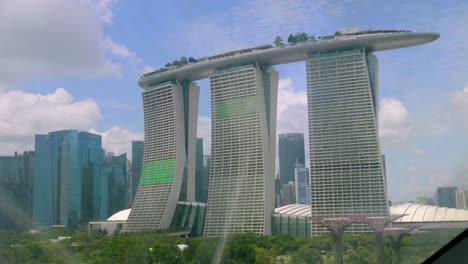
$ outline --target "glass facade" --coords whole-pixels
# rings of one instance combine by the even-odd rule
[[[310,204],[310,191],[309,174],[309,170],[306,168],[301,164],[295,164],[295,168],[294,172],[295,176],[295,187],[296,203],[301,204]]]
[[[196,142],[195,173],[195,201],[198,202],[202,202],[206,203],[207,199],[208,182],[207,179],[204,174],[203,165],[203,139],[201,138],[197,138]]]
[[[113,214],[122,210],[128,208],[126,198],[127,182],[126,178],[127,162],[126,153],[118,156],[107,155],[104,162],[104,170],[107,172],[104,176],[106,182],[107,180],[107,186],[102,186],[101,189],[103,193],[101,195],[102,199],[107,200],[107,215],[101,215],[100,219],[106,219]]]
[[[179,202],[176,207],[170,226],[172,228],[187,230],[191,230],[189,236],[194,237],[203,235],[204,226],[206,209],[206,204],[202,203]]]
[[[131,197],[132,204],[136,194],[140,180],[141,173],[143,164],[144,142],[145,141],[132,141],[132,182],[131,191],[132,199]]]
[[[32,184],[33,160],[34,152],[30,151],[24,153],[21,155],[16,154],[13,156],[0,156],[0,199],[2,202],[0,205],[0,229],[18,229],[25,230],[31,228],[32,200]]]
[[[101,188],[103,183],[102,172],[103,159],[102,140],[100,135],[72,130],[64,130],[49,133],[48,135],[36,135],[35,140],[33,203],[33,227],[40,228],[55,225],[65,225],[71,227],[86,223],[92,219],[99,219],[101,215]]]
[[[310,149],[310,174],[312,215],[363,214],[388,214],[387,199],[382,161],[377,133],[377,60],[375,56],[362,49],[351,50],[312,54],[307,61],[307,82]],[[368,228],[363,224],[352,226],[348,231],[354,233],[369,232]],[[312,229],[314,234],[324,232],[320,226],[314,225]]]
[[[272,214],[272,235],[287,235],[295,237],[309,238],[311,235],[311,221],[306,218],[286,215],[278,214]]]
[[[278,143],[279,145],[279,168],[280,186],[281,186],[295,180],[294,175],[294,165],[297,163],[305,165],[304,140],[304,135],[301,133],[288,133],[286,134],[280,134]]]
[[[456,208],[456,192],[458,188],[456,187],[438,187],[437,190],[437,198],[439,207]]]

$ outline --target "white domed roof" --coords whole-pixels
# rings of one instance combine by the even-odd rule
[[[394,222],[445,222],[464,221],[468,221],[468,210],[451,208],[442,207],[430,205],[424,205],[411,203],[402,204],[390,207],[390,214],[408,214]]]
[[[130,208],[118,212],[114,214],[107,219],[107,221],[127,221],[129,215],[131,211],[131,208]]]
[[[389,207],[390,215],[399,215],[406,214],[405,216],[394,221],[395,223],[424,222],[468,222],[468,210],[450,208],[428,205],[409,203]],[[291,204],[274,209],[276,214],[280,214],[298,217],[311,217],[312,210],[310,205],[304,204]]]

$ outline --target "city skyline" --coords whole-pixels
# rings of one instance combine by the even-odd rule
[[[142,139],[143,116],[139,102],[139,92],[135,82],[144,67],[151,65],[155,68],[181,56],[181,52],[194,57],[199,57],[236,48],[271,42],[275,35],[286,36],[290,33],[301,32],[313,33],[317,36],[325,35],[342,26],[357,25],[364,29],[373,28],[402,28],[440,32],[443,38],[431,45],[431,49],[421,48],[385,52],[379,55],[380,60],[387,62],[381,66],[381,113],[380,136],[383,140],[383,151],[387,156],[389,199],[413,200],[413,191],[430,196],[434,187],[456,185],[466,188],[466,169],[459,157],[463,157],[463,145],[459,141],[466,118],[454,125],[452,120],[466,114],[464,106],[466,78],[456,72],[466,66],[466,55],[465,48],[456,43],[462,43],[466,35],[458,26],[464,23],[463,11],[468,9],[465,2],[453,2],[449,4],[454,12],[447,16],[435,9],[408,3],[389,20],[388,5],[377,6],[371,3],[354,8],[353,14],[345,12],[347,4],[338,4],[333,7],[299,3],[287,7],[280,5],[267,5],[265,16],[252,14],[252,18],[243,18],[239,26],[226,28],[226,20],[218,16],[213,16],[213,22],[203,24],[204,20],[195,13],[203,11],[208,15],[215,14],[219,7],[192,6],[197,12],[188,12],[185,20],[179,21],[171,20],[177,30],[191,24],[204,26],[187,37],[188,42],[171,37],[177,34],[158,27],[161,18],[151,19],[149,23],[157,29],[156,33],[171,40],[153,45],[159,37],[150,37],[151,45],[143,45],[139,38],[122,26],[130,20],[128,14],[139,12],[143,6],[132,6],[119,1],[98,10],[95,6],[78,9],[89,15],[91,21],[103,32],[92,31],[91,38],[102,39],[106,48],[99,46],[95,64],[88,68],[105,77],[96,78],[94,74],[79,68],[62,67],[58,72],[56,65],[47,64],[46,71],[37,71],[37,76],[31,76],[20,69],[16,69],[20,74],[2,80],[17,80],[2,84],[5,89],[1,96],[2,100],[14,100],[23,102],[31,111],[31,118],[40,113],[40,109],[62,109],[54,112],[54,119],[46,115],[40,118],[43,125],[35,125],[37,121],[25,118],[20,114],[27,111],[5,105],[6,110],[17,109],[10,115],[26,124],[23,129],[18,129],[17,121],[8,122],[8,131],[16,131],[13,138],[5,129],[3,136],[4,154],[31,149],[32,134],[62,129],[74,128],[102,133],[104,147],[117,154],[129,151],[129,144],[120,143],[130,139]],[[305,82],[301,81],[305,74],[300,65],[280,66],[278,125],[278,133],[289,132],[305,132],[299,120],[305,120],[303,115],[291,119],[291,109],[296,108],[304,109]],[[210,153],[207,126],[209,118],[209,103],[200,101],[199,136],[205,138],[206,155]],[[226,4],[225,11],[239,19],[243,10],[253,9],[258,3],[241,2],[235,9],[232,3]],[[282,16],[272,16],[271,12],[281,9],[305,10],[297,14],[312,12],[315,16],[299,15],[293,18]],[[247,39],[247,25],[252,25],[256,28],[266,28],[267,24],[271,25],[270,29]],[[60,118],[63,113],[68,113],[79,106],[82,110],[76,118]],[[198,36],[205,34],[209,36],[217,35],[211,45],[200,45],[204,40]],[[149,28],[138,19],[132,24],[142,32]],[[159,58],[154,57],[154,46],[168,52]],[[461,48],[457,56],[442,51],[455,48]],[[200,83],[202,96],[209,92],[206,83]],[[111,73],[121,65],[121,80]],[[401,179],[411,179],[405,187],[397,186]],[[445,109],[457,114],[450,117],[440,114]],[[41,17],[54,18],[55,13],[39,13]],[[402,63],[408,59],[415,62],[412,66]],[[410,77],[401,77],[403,72],[412,72]],[[12,39],[23,32],[12,31]],[[429,179],[427,186],[419,183],[424,179]],[[71,27],[69,23],[55,23],[59,25]],[[2,17],[16,18],[14,13]],[[160,7],[171,13],[171,7]],[[31,17],[23,23],[34,21],[35,17]],[[80,34],[71,40],[79,42]],[[33,39],[29,43],[44,43]],[[46,96],[40,102],[38,94]],[[434,19],[433,23],[428,23],[427,18]],[[91,44],[100,42],[87,39]],[[27,72],[35,72],[34,68],[29,68]],[[23,96],[33,100],[25,102]],[[38,129],[32,133],[27,133],[33,128]],[[29,58],[40,62],[41,58]],[[420,120],[432,120],[430,124]],[[291,99],[286,103],[280,99]],[[370,16],[360,16],[364,12]],[[153,9],[146,5],[145,10]],[[24,8],[17,7],[18,12]]]

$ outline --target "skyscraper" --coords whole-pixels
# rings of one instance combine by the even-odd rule
[[[127,221],[122,230],[124,232],[132,232],[156,229],[164,229],[169,227],[177,204],[184,175],[187,175],[187,195],[188,199],[194,200],[195,149],[196,129],[198,106],[199,87],[194,83],[166,82],[151,86],[143,91],[143,101],[145,124],[144,158],[138,190],[132,206],[132,210]]]
[[[193,81],[209,77],[211,82],[212,136],[212,146],[208,202],[204,236],[221,236],[232,233],[251,232],[258,234],[270,234],[274,195],[273,178],[276,131],[276,104],[278,75],[271,65],[307,60],[309,132],[310,136],[312,200],[313,212],[318,215],[336,215],[350,213],[387,214],[385,178],[377,135],[377,60],[370,52],[418,45],[432,41],[440,36],[435,33],[418,33],[396,30],[378,30],[360,31],[356,28],[349,28],[312,42],[276,47],[265,45],[238,50],[201,58],[192,63],[168,67],[144,74],[138,82],[144,90],[145,126],[145,149],[142,179],[145,174],[145,164],[148,163],[146,180],[141,180],[133,208],[124,231],[166,228],[173,212],[178,197],[190,201],[194,200],[195,141],[189,133],[195,131],[198,90],[188,89]],[[363,226],[349,229],[353,231],[369,230]],[[165,161],[171,161],[166,170],[160,171]],[[292,181],[293,172],[283,180]],[[149,148],[146,143],[149,137],[153,141]],[[182,182],[187,186],[181,189]]]
[[[307,64],[307,81],[310,153],[311,201],[313,215],[366,214],[388,214],[387,197],[384,180],[383,167],[377,132],[377,57],[363,49],[354,49],[332,52],[327,52],[310,54]],[[349,230],[355,233],[365,232],[366,226],[355,226]],[[312,233],[323,232],[320,227],[315,226]]]
[[[282,187],[281,194],[282,192],[281,200],[281,204],[283,205],[287,205],[296,203],[296,195],[295,182],[293,181],[291,181],[286,184],[283,184]]]
[[[252,65],[247,65],[217,71],[210,76],[211,89],[212,123],[212,149],[207,212],[204,236],[221,236],[233,233],[251,232],[257,234],[270,234],[271,226],[271,214],[274,208],[274,186],[276,111],[278,74],[271,66],[260,67]]]
[[[0,156],[0,229],[18,229],[25,230],[31,228],[32,200],[32,183],[33,163],[32,163],[34,152],[30,151],[27,151],[22,154],[17,154],[16,151],[14,156]]]
[[[101,170],[103,155],[101,136],[95,134],[73,130],[62,130],[43,135],[36,135],[35,140],[33,203],[33,227],[49,227],[53,225],[60,225],[75,226],[99,217],[99,208],[100,200],[99,191],[101,179]]]
[[[196,142],[195,165],[195,201],[200,202],[206,203],[207,199],[207,193],[206,191],[208,187],[208,182],[203,173],[204,172],[203,167],[203,139],[201,138],[197,138]]]
[[[280,134],[278,143],[279,145],[279,167],[280,185],[287,184],[291,181],[294,181],[294,167],[296,163],[300,164],[305,165],[304,142],[304,135],[301,133],[289,133],[285,134]]]
[[[456,208],[456,192],[458,188],[456,187],[438,187],[437,190],[437,199],[439,207]]]
[[[457,190],[456,193],[456,208],[459,209],[468,209],[468,191],[464,190]]]
[[[107,184],[101,184],[101,197],[105,200],[101,204],[101,215],[100,219],[105,219],[111,215],[119,211],[127,208],[126,197],[127,182],[126,175],[126,160],[127,162],[126,154],[122,154],[118,156],[113,156],[112,154],[108,154],[105,158],[103,168],[104,172],[103,175]]]
[[[297,163],[298,164],[295,164],[294,174],[295,176],[294,180],[295,188],[294,186],[296,198],[295,199],[296,203],[301,204],[310,204],[310,195],[309,170],[302,165]]]
[[[135,196],[138,188],[138,185],[140,180],[141,172],[143,164],[144,144],[144,141],[132,141],[132,169],[131,167],[132,173],[132,188],[131,186],[132,192],[132,203],[133,201]]]

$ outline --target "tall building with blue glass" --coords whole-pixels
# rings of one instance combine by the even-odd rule
[[[14,156],[0,156],[0,229],[19,229],[23,230],[31,228],[32,188],[32,180],[33,166],[32,162],[34,154],[32,151],[28,151],[21,154],[17,154],[16,151]]]
[[[202,202],[206,203],[207,199],[208,189],[208,179],[204,174],[204,168],[203,164],[204,160],[203,153],[203,138],[198,138],[196,139],[195,168],[195,201],[198,202]]]
[[[105,157],[104,167],[106,171],[106,175],[102,175],[107,179],[107,186],[102,186],[101,190],[107,187],[107,198],[105,194],[103,194],[100,196],[107,200],[107,206],[103,204],[102,208],[107,208],[107,214],[103,214],[100,219],[105,219],[111,215],[119,211],[127,208],[126,197],[127,182],[126,177],[126,160],[127,162],[126,154],[122,154],[118,156],[108,155]]]
[[[103,157],[102,141],[100,135],[74,130],[64,130],[50,133],[46,135],[36,135],[35,140],[34,174],[32,226],[36,228],[47,227],[54,225],[76,226],[85,223],[90,220],[102,218],[101,211],[102,198],[101,191],[104,184],[102,175]]]
[[[284,184],[288,184],[290,181],[294,181],[294,167],[296,163],[305,165],[304,139],[304,135],[301,133],[288,133],[284,134],[279,134],[279,165],[280,187]]]
[[[439,207],[456,208],[456,191],[459,189],[456,187],[438,187],[437,190],[437,199]]]
[[[132,198],[131,197],[132,204],[136,194],[141,175],[141,172],[143,164],[144,145],[144,141],[132,141],[132,167],[131,169],[132,173],[131,192]]]
[[[294,186],[296,203],[301,204],[310,204],[310,191],[309,170],[304,165],[296,163],[295,165],[294,172],[294,177],[295,175],[294,181],[295,185]]]

